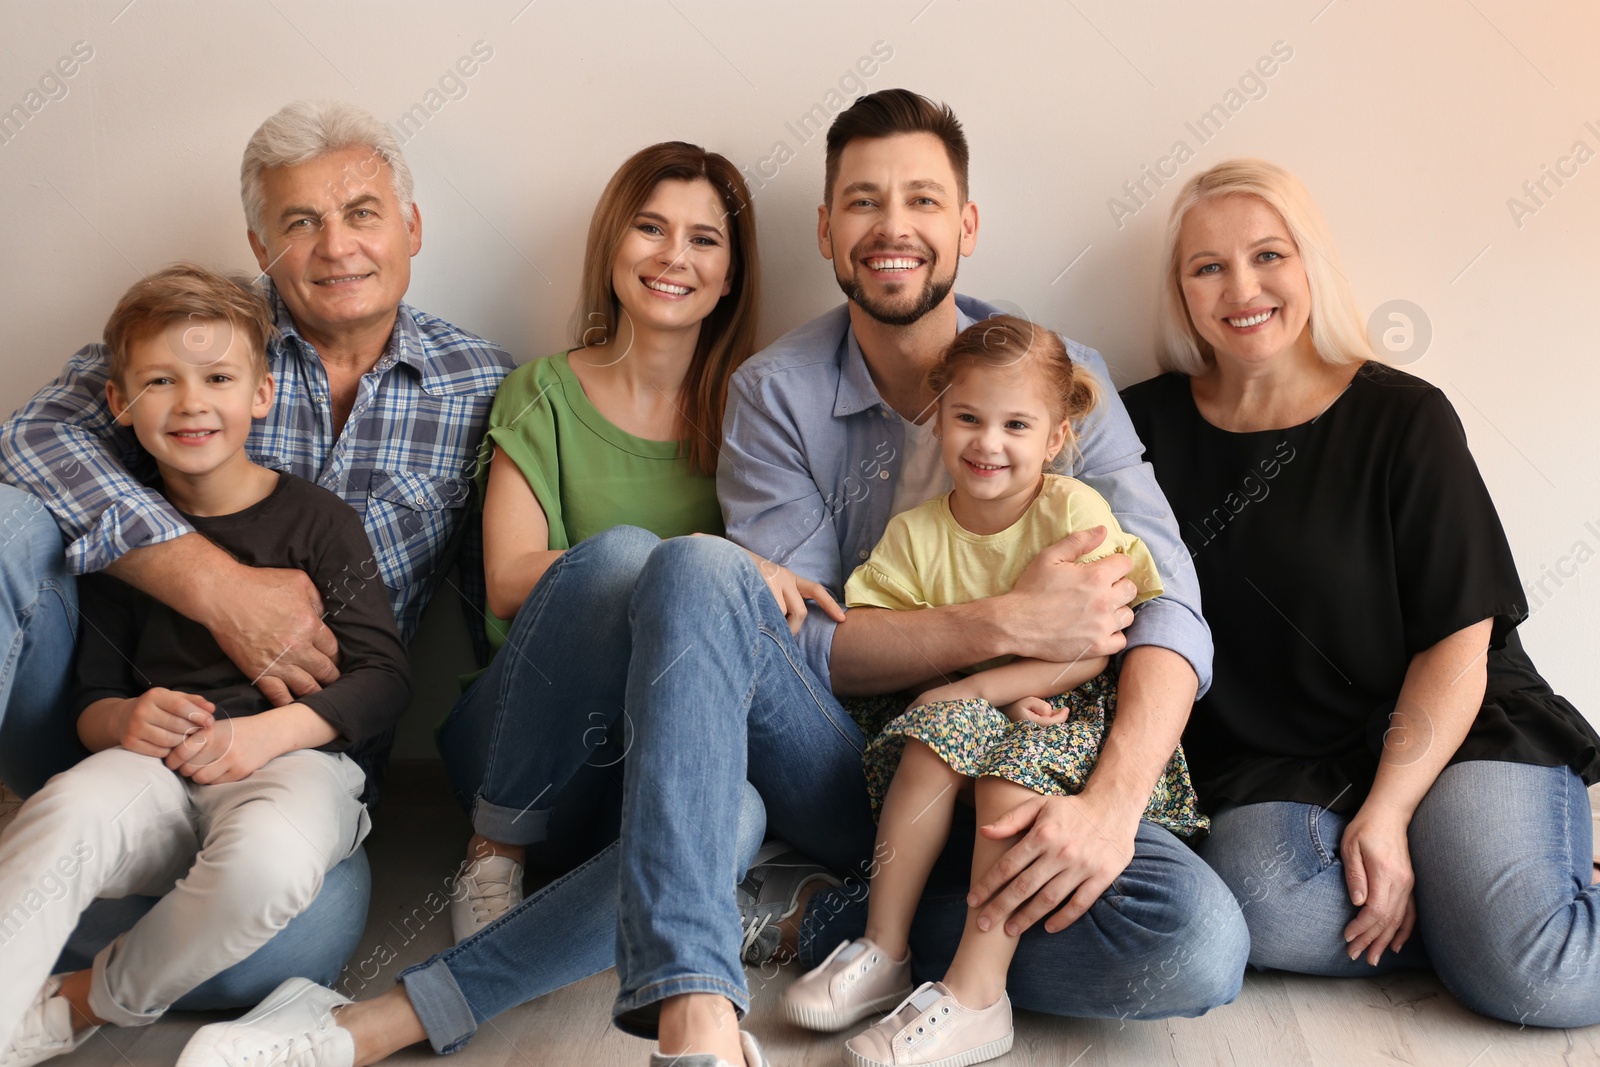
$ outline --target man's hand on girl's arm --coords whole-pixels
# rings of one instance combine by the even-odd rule
[[[1066,664],[1113,654],[1126,647],[1121,630],[1132,622],[1136,586],[1125,577],[1133,565],[1126,555],[1117,552],[1080,567],[1076,558],[1098,547],[1105,537],[1103,527],[1070,535],[1037,555],[1010,593],[966,603],[911,611],[855,608],[834,634],[831,657],[831,678],[836,695],[872,694],[903,689],[939,672],[949,674],[975,663],[1007,654]]]

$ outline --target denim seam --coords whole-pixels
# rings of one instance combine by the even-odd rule
[[[552,576],[559,577],[570,557],[570,553],[564,551],[544,573],[528,600],[536,603],[524,602],[523,609],[532,608],[532,612],[528,615],[528,627],[536,629],[549,603],[555,598],[551,595],[536,596],[540,586],[553,587],[553,582],[547,582]],[[504,717],[497,714],[495,728],[489,740],[482,776],[477,794],[473,798],[472,813],[475,817],[480,802],[484,801],[483,784],[492,778],[504,728]],[[510,671],[506,671],[497,688],[496,698],[498,707],[505,708],[510,697]],[[509,635],[499,654],[525,655],[521,650],[521,642],[511,640]],[[512,628],[522,621],[523,610],[519,609]],[[499,809],[505,805],[492,804]]]
[[[775,644],[797,679],[806,689],[818,711],[823,715],[833,729],[853,748],[860,754],[864,752],[864,746],[857,743],[856,737],[860,736],[858,730],[855,738],[845,731],[823,701],[819,700],[810,682],[791,656],[778,635],[766,626],[761,624],[759,632]]]
[[[1320,834],[1320,815],[1324,809],[1316,805],[1309,805],[1307,809],[1308,833],[1311,842],[1319,857],[1323,870],[1330,868],[1337,862],[1337,858],[1327,847]]]
[[[613,1008],[613,1018],[643,1008],[672,996],[697,992],[714,993],[724,996],[731,1002],[741,1018],[749,1012],[749,1000],[746,992],[718,977],[701,974],[687,974],[655,981],[630,993],[620,993]],[[696,988],[680,988],[691,984]]]
[[[540,899],[551,891],[579,876],[582,872],[599,861],[605,851],[601,851],[578,866],[537,890],[515,906],[509,909],[486,926],[476,931],[470,936],[438,954],[436,958],[447,962],[463,953],[471,943],[511,921],[513,917],[529,906],[530,902]]]
[[[462,1006],[467,1008],[469,1016],[473,1014],[470,1005],[442,955],[401,970],[396,979],[405,990],[410,1001],[408,978],[414,974],[422,975],[436,967],[443,969],[444,978]],[[469,1029],[441,1045],[436,1044],[433,1029],[413,1002],[412,1007],[428,1036],[429,1042],[438,1054],[450,1054],[458,1051],[471,1041],[478,1029],[475,1017]],[[431,1020],[436,1026],[446,1020],[437,1018],[438,1012],[432,1012],[436,1017]]]

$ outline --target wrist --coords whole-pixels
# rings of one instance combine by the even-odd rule
[[[303,749],[315,749],[339,739],[339,732],[310,706],[297,701],[262,713],[257,717],[270,717],[271,741],[275,756]]]
[[[1395,826],[1402,830],[1407,829],[1417,807],[1417,803],[1410,803],[1407,799],[1388,796],[1378,790],[1369,794],[1356,813],[1352,820],[1359,819],[1364,822],[1371,823],[1378,822]]]
[[[1151,789],[1141,789],[1139,783],[1109,773],[1101,774],[1098,767],[1086,782],[1080,796],[1111,814],[1113,818],[1122,823],[1132,825],[1135,830],[1149,803]]]
[[[1013,594],[1006,593],[971,602],[967,606],[976,614],[973,620],[977,625],[970,627],[968,633],[974,644],[973,662],[982,662],[1002,656],[1019,654],[1015,637],[1009,627],[1014,614],[1007,609]]]
[[[180,592],[186,607],[180,611],[213,633],[217,632],[217,627],[228,617],[226,607],[238,598],[242,583],[247,576],[239,572],[251,570],[219,550],[216,564],[195,568],[186,578]]]

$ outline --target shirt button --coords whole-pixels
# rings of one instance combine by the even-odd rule
[[[862,560],[866,560],[870,553],[866,550],[862,550],[858,552],[858,557]]]
[[[884,470],[880,470],[879,478],[882,480],[889,479],[889,473],[886,469]]]

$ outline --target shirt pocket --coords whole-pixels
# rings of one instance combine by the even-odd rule
[[[381,577],[390,589],[400,589],[409,584],[428,580],[444,562],[444,554],[471,498],[471,482],[460,477],[375,469],[371,473],[368,488],[366,527],[374,547]]]

